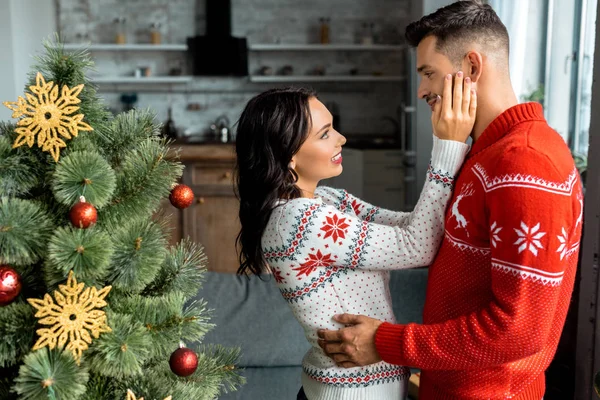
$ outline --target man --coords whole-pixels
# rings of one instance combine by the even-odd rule
[[[420,400],[514,399],[541,400],[545,390],[544,372],[553,358],[566,317],[575,277],[582,220],[582,193],[578,175],[568,149],[561,137],[546,124],[541,105],[536,103],[518,104],[509,77],[509,43],[507,30],[491,7],[472,0],[456,2],[409,25],[406,30],[407,41],[417,48],[417,69],[422,78],[418,95],[435,108],[447,75],[461,72],[472,81],[478,96],[477,116],[472,136],[474,143],[456,182],[453,199],[447,211],[445,238],[430,271],[422,324],[397,325],[362,316],[344,315],[334,318],[348,327],[337,331],[320,331],[321,346],[327,354],[344,367],[367,365],[381,360],[422,369]]]

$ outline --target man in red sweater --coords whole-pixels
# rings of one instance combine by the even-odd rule
[[[484,399],[541,400],[545,390],[544,372],[553,358],[563,327],[574,284],[582,224],[582,192],[578,174],[568,148],[561,137],[546,124],[541,105],[534,103],[518,104],[509,76],[508,53],[509,43],[507,30],[490,6],[472,0],[453,3],[409,25],[406,31],[407,42],[417,47],[417,68],[422,78],[418,95],[434,106],[448,74],[462,73],[472,81],[478,96],[477,116],[472,136],[474,143],[456,182],[453,198],[446,215],[444,241],[430,270],[422,324],[395,325],[363,316],[343,315],[334,318],[349,326],[338,331],[320,331],[322,347],[341,366],[352,367],[381,361],[422,369],[420,400],[467,400]]]

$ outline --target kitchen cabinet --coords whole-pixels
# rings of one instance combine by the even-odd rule
[[[343,164],[344,170],[340,176],[322,181],[322,185],[345,189],[350,193],[372,204],[383,208],[400,211],[404,210],[405,188],[405,182],[403,162],[404,152],[398,149],[368,149],[364,150],[349,148],[343,148]]]
[[[382,208],[400,211],[404,209],[404,182],[403,151],[397,149],[383,150],[364,150],[363,169],[364,180],[363,195],[364,200]]]
[[[238,217],[239,203],[234,193],[233,186],[233,171],[235,163],[234,146],[229,144],[219,145],[191,145],[173,146],[173,150],[179,149],[179,159],[185,166],[182,182],[192,188],[195,198],[191,206],[183,210],[178,210],[171,206],[167,199],[160,212],[167,220],[167,225],[172,229],[171,243],[176,243],[183,238],[189,237],[191,241],[203,246],[208,260],[208,269],[212,271],[232,273],[236,272],[239,265],[235,242],[240,226]]]
[[[234,196],[223,194],[216,194],[209,191],[199,191],[196,203],[184,211],[183,232],[185,237],[190,237],[193,241],[202,245],[208,260],[208,269],[212,271],[235,273],[239,267],[238,254],[235,247],[235,240],[240,229],[238,216],[239,202]]]
[[[172,206],[168,198],[161,200],[159,211],[154,216],[155,220],[159,220],[166,226],[168,233],[169,244],[173,246],[177,244],[182,238],[182,226],[181,222],[182,218],[182,211]]]

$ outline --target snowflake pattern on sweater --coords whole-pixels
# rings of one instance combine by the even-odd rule
[[[399,398],[399,391],[410,375],[408,368],[381,362],[370,366],[347,369],[339,368],[317,346],[317,329],[338,329],[342,326],[331,319],[334,315],[346,312],[365,315],[391,322],[395,321],[388,285],[390,270],[428,265],[433,259],[443,235],[443,217],[451,195],[452,183],[468,150],[468,146],[463,143],[435,140],[430,173],[418,203],[412,213],[384,210],[363,201],[342,190],[325,187],[318,187],[315,199],[302,198],[280,202],[273,212],[262,239],[263,252],[272,272],[276,284],[304,330],[311,347],[303,361],[303,373],[309,378],[307,392],[317,399],[331,387],[363,391],[376,386],[380,389],[388,387],[390,398]],[[354,399],[351,391],[343,398]],[[367,391],[366,398],[372,398]]]
[[[568,310],[576,274],[583,208],[581,183],[569,150],[563,139],[547,125],[541,105],[536,103],[515,105],[496,118],[476,141],[455,184],[454,196],[447,214],[444,240],[435,261],[429,270],[427,293],[422,324],[395,325],[383,323],[376,332],[376,346],[381,357],[388,362],[409,365],[422,370],[420,398],[424,400],[456,400],[489,399],[538,400],[545,392],[545,371],[554,356]]]

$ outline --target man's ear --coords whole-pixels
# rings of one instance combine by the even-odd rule
[[[465,69],[465,75],[471,78],[472,82],[476,83],[480,78],[482,73],[483,59],[481,53],[475,51],[471,51],[466,55],[465,59],[467,66]]]

